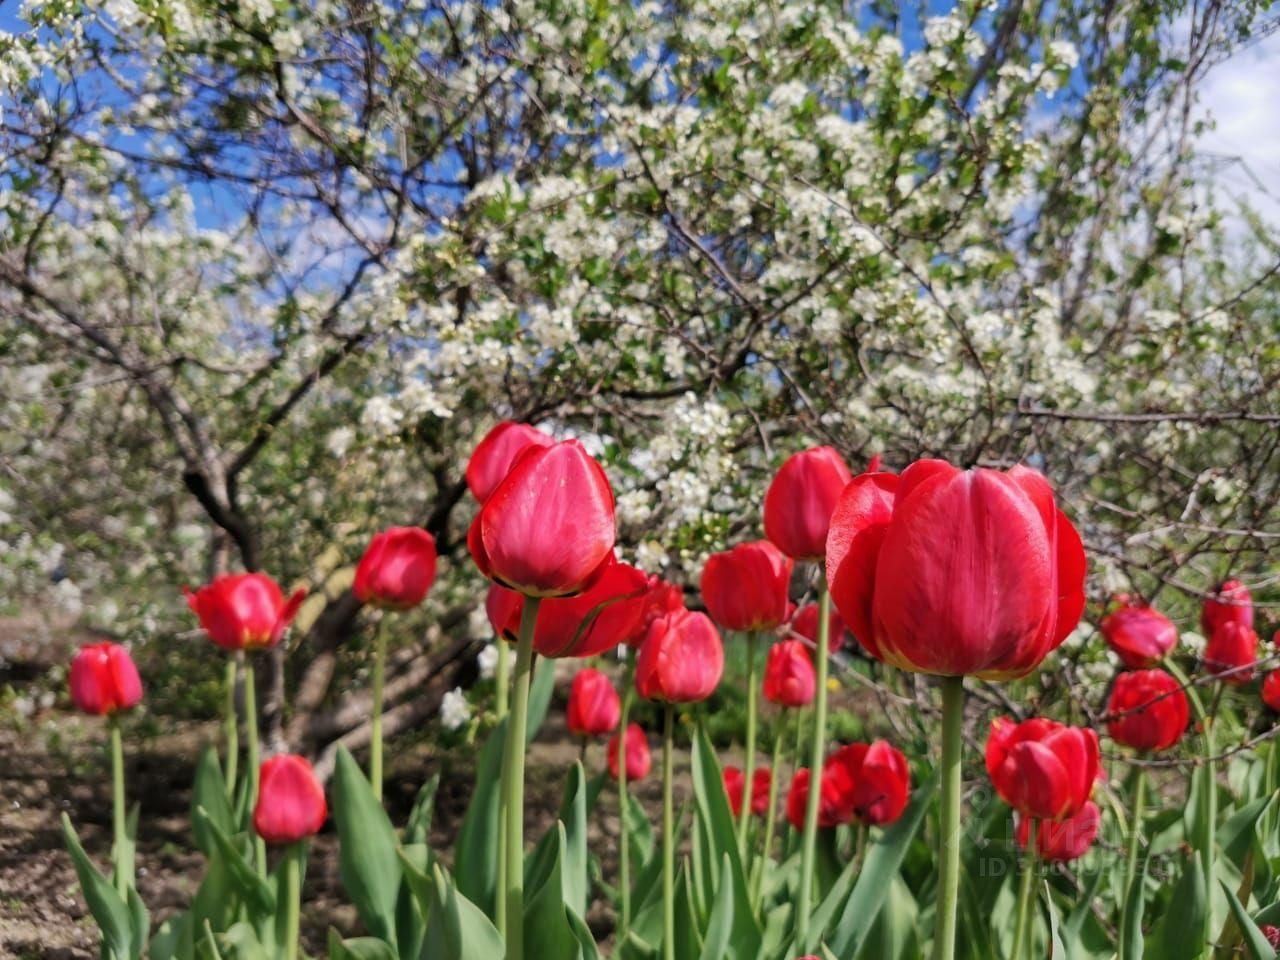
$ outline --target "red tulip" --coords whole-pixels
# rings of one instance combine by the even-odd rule
[[[487,500],[523,453],[530,449],[550,446],[556,441],[530,425],[504,420],[490,430],[473,451],[465,472],[466,483],[476,500],[482,504]]]
[[[485,502],[468,534],[468,546],[477,565],[486,576],[527,596],[562,597],[582,593],[611,558],[616,535],[613,494],[602,467],[587,454],[578,441],[570,440],[552,446],[528,449]]]
[[[142,686],[137,669],[128,651],[122,646],[107,642],[83,645],[72,660],[69,677],[70,693],[75,706],[82,711],[94,715],[106,715],[132,708],[142,699]]]
[[[393,527],[375,535],[356,568],[353,590],[360,602],[395,610],[407,610],[424,601],[435,577],[437,554],[435,540],[431,534],[419,527]]]
[[[683,591],[677,586],[666,581],[655,575],[649,577],[649,584],[641,617],[641,630],[626,641],[629,645],[638,647],[647,633],[649,626],[658,618],[684,608]]]
[[[1243,626],[1252,627],[1254,621],[1252,601],[1250,591],[1240,580],[1231,579],[1221,583],[1212,596],[1204,601],[1201,612],[1201,632],[1207,638],[1212,637],[1220,625],[1225,622],[1235,622]]]
[[[763,517],[766,536],[786,554],[798,560],[819,561],[826,553],[828,530],[834,509],[842,491],[851,479],[851,473],[841,456],[831,447],[823,446],[805,450],[795,454],[785,461],[768,488],[764,502]]]
[[[1121,673],[1116,679],[1107,707],[1109,735],[1118,743],[1143,752],[1163,751],[1177,744],[1186,728],[1189,718],[1188,699],[1180,684],[1169,674],[1159,668]]]
[[[255,830],[268,844],[287,845],[317,834],[324,822],[327,814],[324,791],[309,762],[304,757],[281,753],[261,763],[259,794],[253,814]]]
[[[1100,813],[1096,803],[1089,801],[1073,816],[1063,820],[1036,820],[1036,844],[1039,856],[1044,861],[1066,862],[1077,859],[1086,853],[1096,838],[1100,824]],[[1031,819],[1024,816],[1019,818],[1017,836],[1019,847],[1026,849],[1030,836]]]
[[[833,765],[829,763],[824,766],[820,788],[818,826],[825,828],[835,827],[844,822],[847,815],[846,800],[852,787],[848,779],[848,774],[843,765]],[[796,830],[803,830],[805,824],[810,776],[809,768],[800,768],[794,774],[786,799],[786,814],[789,822]]]
[[[621,714],[621,701],[609,678],[599,671],[592,668],[584,668],[577,673],[573,679],[568,701],[566,721],[568,728],[572,733],[582,736],[599,736],[614,730],[618,725]]]
[[[1166,617],[1149,606],[1126,601],[1102,620],[1101,630],[1106,641],[1119,657],[1127,669],[1138,669],[1153,666],[1177,644],[1179,635],[1176,626]]]
[[[639,724],[632,723],[626,727],[625,761],[627,778],[629,782],[639,781],[648,775],[651,768],[651,753],[647,737]],[[609,741],[607,748],[607,760],[610,773],[616,781],[619,777],[619,763],[618,759],[620,735],[616,733]]]
[[[816,675],[811,655],[803,642],[795,640],[784,640],[774,644],[769,651],[765,668],[762,693],[767,700],[785,707],[803,707],[813,702],[816,690]]]
[[[771,771],[767,768],[757,768],[753,774],[750,807],[752,815],[764,816],[768,811],[771,782]],[[739,768],[729,765],[723,769],[723,780],[730,807],[735,820],[740,814],[745,782],[743,773]]]
[[[637,690],[643,698],[674,703],[702,701],[713,693],[723,673],[724,655],[721,639],[710,619],[703,613],[680,610],[655,620],[641,645],[636,664],[635,681]]]
[[[911,465],[899,478],[880,473],[865,473],[848,485],[832,518],[826,569],[833,599],[857,639],[876,658],[906,670],[952,676],[974,674],[991,680],[1024,677],[1073,630],[1084,608],[1085,555],[1077,532],[1055,504],[1052,488],[1040,474],[1019,466],[1006,472],[984,469],[961,471],[940,460],[922,460]]]
[[[819,604],[810,602],[795,610],[791,617],[789,627],[790,633],[805,639],[816,648],[819,623]],[[829,651],[833,653],[842,649],[849,637],[843,620],[836,609],[832,606],[828,621],[828,639]]]
[[[737,545],[731,549],[711,555],[705,564],[701,579],[701,591],[710,616],[722,629],[740,631],[773,630],[785,620],[789,603],[788,591],[794,563],[768,540],[761,540]]]
[[[585,591],[572,597],[547,599],[540,602],[533,645],[539,655],[552,658],[593,656],[625,643],[632,643],[642,632],[648,594],[648,577],[637,568],[614,561],[611,556],[606,559],[602,571]],[[492,622],[493,616],[505,616],[499,634],[510,639],[517,637],[523,608],[523,598],[516,592],[500,587],[491,588],[487,606]]]
[[[1066,726],[1044,718],[1034,718],[1019,724],[1007,718],[999,718],[993,722],[986,748],[986,766],[997,793],[1020,813],[1040,819],[1060,820],[1075,815],[1089,799],[1100,772],[1100,754],[1097,734],[1091,729]]]
[[[184,588],[189,606],[197,615],[203,628],[215,644],[225,649],[234,650],[272,647],[277,643],[295,616],[307,592],[299,587],[286,601],[278,584],[268,575],[260,573],[217,576],[211,583],[194,592]]]
[[[1224,682],[1234,685],[1243,685],[1253,679],[1253,669],[1242,669],[1258,661],[1258,638],[1253,628],[1235,620],[1222,620],[1207,643],[1204,655],[1205,666],[1211,674],[1221,675]]]
[[[1266,677],[1262,685],[1261,695],[1265,704],[1273,711],[1280,712],[1280,670],[1272,670]]]
[[[1280,928],[1273,925],[1266,924],[1262,924],[1259,928],[1264,937],[1272,948],[1276,950],[1280,950]]]
[[[900,817],[906,806],[910,790],[910,773],[905,755],[882,739],[870,744],[854,743],[837,750],[827,761],[827,767],[835,764],[843,766],[848,775],[851,788],[841,805],[846,811],[841,820],[852,819],[864,824],[881,826],[893,823]]]
[[[494,583],[490,585],[485,604],[487,616],[496,636],[515,643],[524,600],[520,594]]]

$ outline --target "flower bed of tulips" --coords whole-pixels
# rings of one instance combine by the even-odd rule
[[[204,630],[227,653],[225,740],[200,755],[193,790],[193,829],[205,871],[190,905],[155,928],[134,884],[137,811],[129,812],[120,722],[144,691],[129,652],[113,643],[82,647],[69,672],[75,705],[106,720],[113,774],[113,849],[87,853],[66,819],[65,840],[108,958],[297,958],[307,842],[331,820],[340,842],[340,880],[364,930],[356,937],[329,936],[333,960],[587,960],[600,956],[678,960],[830,958],[1113,958],[1274,957],[1280,930],[1280,762],[1261,716],[1280,707],[1280,672],[1264,676],[1249,590],[1230,580],[1202,603],[1203,658],[1188,656],[1173,622],[1135,597],[1115,597],[1100,627],[1119,664],[1104,695],[1084,710],[1041,716],[1037,670],[1076,628],[1085,608],[1086,552],[1046,478],[1027,468],[964,470],[930,459],[891,473],[875,462],[856,477],[832,448],[805,449],[782,464],[762,504],[763,539],[729,546],[707,559],[696,596],[616,559],[613,493],[603,469],[574,441],[557,442],[526,425],[502,423],[475,450],[465,476],[479,506],[467,540],[499,645],[494,726],[478,755],[474,791],[451,852],[428,847],[436,780],[428,780],[404,823],[393,823],[383,807],[382,688],[389,630],[428,594],[436,569],[435,541],[419,528],[390,528],[373,539],[358,567],[353,592],[377,613],[370,752],[363,764],[343,750],[326,787],[301,755],[262,756],[255,703],[255,652],[279,643],[301,601],[260,572],[220,577],[187,596]],[[558,819],[542,836],[525,836],[525,753],[551,702],[554,658],[586,660],[570,686],[565,725],[574,736],[607,743],[601,770],[568,767]],[[838,648],[862,651],[879,695],[917,702],[916,730],[870,742],[831,743],[827,702]],[[722,683],[741,684],[747,713],[740,750],[722,764],[704,725],[704,703]],[[616,871],[604,876],[588,842],[589,823],[605,812],[620,823]],[[633,795],[636,781],[657,776],[662,782],[661,812],[645,810]],[[600,943],[584,919],[597,898],[611,905],[612,928]],[[675,753],[689,749],[689,802],[676,805]],[[725,639],[744,648],[742,677],[725,678]],[[648,731],[635,722],[640,700],[660,722]]]

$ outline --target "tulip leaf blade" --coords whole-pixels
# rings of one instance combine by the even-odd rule
[[[487,916],[474,904],[459,892],[449,876],[439,864],[434,864],[431,878],[420,878],[429,904],[429,915],[422,955],[437,960],[494,960],[504,955],[504,943]]]
[[[403,835],[403,842],[406,846],[427,843],[434,816],[435,805],[440,779],[438,770],[421,787],[407,820]]]
[[[567,844],[566,832],[563,822],[558,822],[553,829],[554,840],[549,847],[549,866],[537,887],[527,887],[524,918],[524,948],[528,957],[574,958],[580,948],[568,920],[563,871]]]
[[[199,757],[195,770],[191,804],[194,839],[197,847],[208,857],[212,857],[215,847],[215,842],[203,819],[197,816],[195,812],[198,808],[203,808],[211,821],[217,824],[227,836],[236,833],[236,821],[227,793],[226,784],[216,750],[212,745],[206,745]]]
[[[1208,908],[1208,890],[1201,859],[1198,854],[1191,854],[1187,859],[1180,877],[1174,887],[1169,904],[1155,929],[1146,941],[1146,952],[1162,960],[1197,960],[1204,952],[1206,915]]]
[[[329,931],[328,946],[329,960],[399,960],[398,955],[386,941],[371,936],[343,939],[336,929],[331,927]]]
[[[1120,956],[1128,960],[1143,960],[1143,947],[1142,926],[1144,911],[1144,895],[1149,865],[1149,856],[1143,858],[1135,873],[1132,884],[1126,894],[1126,906],[1123,914],[1124,923],[1119,932],[1120,942]]]
[[[276,911],[276,899],[274,891],[265,879],[261,877],[245,858],[244,854],[219,826],[211,820],[204,808],[197,808],[197,817],[204,820],[215,842],[219,858],[225,864],[231,882],[253,913],[259,916],[273,916]]]
[[[1266,938],[1237,896],[1226,883],[1220,880],[1220,884],[1227,898],[1229,906],[1242,933],[1244,941],[1253,960],[1276,960],[1276,951],[1271,947]]]
[[[477,761],[473,793],[457,835],[456,849],[468,851],[468,855],[455,863],[457,889],[460,894],[478,907],[491,919],[496,916],[496,901],[499,831],[499,786],[508,719],[504,718],[491,731],[481,750]]]
[[[70,855],[84,897],[90,912],[103,935],[104,953],[119,960],[137,955],[138,951],[133,934],[133,922],[128,907],[107,879],[92,862],[83,848],[68,816],[64,812],[61,822],[65,845]]]
[[[721,883],[708,921],[699,960],[718,960],[729,955],[729,939],[732,932],[733,918],[735,908],[732,885]],[[727,875],[730,869],[727,854],[723,856],[722,875]]]

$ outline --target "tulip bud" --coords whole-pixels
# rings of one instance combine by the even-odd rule
[[[895,822],[902,814],[908,801],[910,789],[910,773],[905,755],[882,739],[871,744],[855,743],[837,750],[827,761],[827,765],[842,765],[852,788],[841,801],[842,820],[855,820],[862,824],[883,826]]]
[[[616,533],[613,494],[602,467],[588,456],[578,441],[572,440],[526,451],[485,502],[468,534],[468,546],[477,565],[486,576],[527,596],[560,597],[576,595],[588,587],[612,556]]]
[[[817,644],[820,612],[818,604],[810,602],[798,608],[792,613],[789,626],[789,634],[807,640],[815,649]],[[831,653],[837,652],[843,648],[849,638],[848,632],[843,620],[833,606],[828,617],[828,646]]]
[[[1266,677],[1262,686],[1261,695],[1265,704],[1273,711],[1280,712],[1280,670],[1272,670]]]
[[[1212,596],[1204,601],[1201,612],[1201,633],[1207,638],[1211,638],[1222,623],[1233,622],[1246,627],[1252,627],[1254,620],[1253,606],[1250,591],[1240,580],[1230,579],[1220,584]]]
[[[1066,862],[1080,858],[1087,852],[1096,838],[1100,824],[1100,813],[1096,804],[1091,801],[1085,803],[1075,815],[1063,820],[1036,820],[1036,846],[1041,860],[1055,862]],[[1018,823],[1017,840],[1020,847],[1026,850],[1030,837],[1031,818],[1021,816]]]
[[[672,703],[703,701],[713,693],[723,673],[724,656],[721,638],[709,618],[704,614],[681,609],[654,621],[641,646],[636,664],[635,679],[637,692],[644,698]]]
[[[1101,623],[1102,636],[1128,669],[1140,669],[1152,666],[1167,654],[1177,644],[1179,636],[1176,626],[1162,614],[1145,605],[1126,603],[1109,614]]]
[[[1204,657],[1205,666],[1211,674],[1220,675],[1223,682],[1234,685],[1242,685],[1252,681],[1253,669],[1242,669],[1256,663],[1258,658],[1258,638],[1253,628],[1237,620],[1224,619],[1219,621],[1205,648]]]
[[[845,488],[832,520],[825,566],[833,600],[857,639],[872,656],[905,670],[951,676],[973,674],[993,681],[1025,676],[1073,630],[1084,608],[1085,554],[1077,531],[1056,506],[1051,485],[1038,473],[1018,466],[1006,472],[984,469],[961,471],[940,460],[922,460],[911,465],[899,478],[879,473],[862,474]]]
[[[753,773],[750,805],[751,813],[757,816],[763,816],[768,812],[769,796],[771,785],[771,771],[767,768],[757,768]],[[740,815],[745,783],[743,772],[735,766],[729,765],[724,767],[722,775],[727,798],[735,820]]]
[[[437,553],[434,536],[419,527],[393,527],[378,534],[373,538],[356,569],[353,591],[361,602],[392,610],[408,610],[424,600],[433,582],[436,570]]]
[[[602,735],[614,730],[618,725],[621,713],[621,701],[608,677],[596,669],[584,668],[577,673],[572,682],[568,702],[566,718],[567,727],[572,733],[585,737]]]
[[[83,645],[72,660],[69,676],[71,698],[79,710],[94,715],[107,715],[132,708],[142,699],[142,686],[137,669],[128,651],[122,646],[107,642]]]
[[[1163,751],[1175,745],[1183,735],[1189,721],[1189,704],[1186,694],[1177,680],[1163,670],[1152,669],[1123,673],[1117,677],[1107,706],[1109,735],[1118,743],[1143,752]]]
[[[328,812],[323,789],[309,762],[303,756],[280,754],[267,759],[260,766],[259,793],[253,814],[254,829],[270,845],[287,845],[314,835],[321,829]]]
[[[1003,800],[1022,814],[1040,819],[1060,820],[1075,815],[1090,798],[1094,785],[1100,774],[1100,753],[1097,735],[1091,729],[1066,726],[1044,718],[1034,718],[1019,724],[1007,718],[999,718],[993,722],[986,748],[986,766],[994,787]]]
[[[773,479],[766,493],[763,510],[765,535],[786,554],[797,560],[819,561],[826,552],[828,530],[836,503],[852,476],[842,457],[832,447],[820,446],[796,453],[786,460]]]
[[[647,737],[639,724],[632,723],[626,727],[625,756],[627,778],[629,782],[639,781],[648,775],[651,768],[651,753]],[[607,748],[607,757],[610,774],[616,781],[619,777],[619,754],[620,734],[615,734],[609,741]]]
[[[741,631],[772,630],[781,624],[787,616],[788,592],[794,563],[769,541],[763,540],[738,545],[731,549],[711,555],[704,566],[700,585],[704,601],[712,618],[722,629]]]
[[[784,640],[774,644],[769,651],[764,672],[763,693],[766,700],[785,707],[803,707],[813,702],[816,689],[816,674],[810,653],[802,641]]]
[[[478,502],[483,504],[507,475],[516,461],[529,449],[551,446],[555,441],[541,431],[527,424],[508,421],[502,421],[490,430],[473,451],[465,472],[465,478],[469,489]]]
[[[297,589],[286,601],[279,586],[270,576],[260,573],[217,576],[211,583],[194,592],[184,588],[188,603],[199,619],[202,627],[217,646],[229,650],[253,649],[275,646],[294,618],[306,594],[304,589]]]

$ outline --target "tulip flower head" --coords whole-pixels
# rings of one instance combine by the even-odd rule
[[[843,458],[831,447],[823,446],[805,450],[795,454],[785,461],[773,479],[766,493],[763,510],[765,535],[788,556],[800,561],[820,561],[826,550],[828,529],[837,500],[852,476]]]
[[[758,768],[753,772],[750,806],[750,813],[756,816],[764,816],[768,810],[771,781],[771,771],[767,768]],[[739,816],[743,799],[745,780],[743,772],[736,766],[729,765],[724,767],[722,775],[727,798],[735,820]]]
[[[1178,632],[1176,626],[1162,614],[1144,604],[1126,601],[1105,617],[1101,624],[1101,631],[1105,640],[1118,656],[1126,668],[1134,670],[1153,666],[1178,643]]]
[[[837,750],[827,761],[828,768],[834,764],[844,767],[851,788],[841,802],[842,822],[855,821],[862,824],[884,826],[895,822],[905,810],[910,792],[910,772],[905,756],[883,739],[870,744],[854,743]]]
[[[986,766],[994,787],[1002,799],[1020,813],[1037,819],[1060,820],[1074,816],[1090,798],[1101,771],[1099,743],[1096,733],[1091,729],[1066,726],[1044,718],[1034,718],[1018,724],[1006,717],[993,721],[986,749]]]
[[[1223,682],[1234,685],[1244,685],[1253,679],[1253,670],[1248,668],[1258,660],[1258,637],[1253,627],[1236,620],[1221,620],[1206,644],[1204,659],[1205,666],[1211,674],[1220,675]]]
[[[794,562],[767,539],[735,545],[732,549],[710,555],[704,567],[700,585],[703,598],[711,617],[722,629],[741,631],[773,630],[787,618],[788,592]]]
[[[819,607],[817,603],[810,602],[800,607],[792,614],[789,625],[789,633],[805,640],[815,647],[818,639],[819,615]],[[836,609],[832,607],[828,621],[828,638],[829,650],[833,653],[842,649],[849,638],[848,632],[843,620]]]
[[[621,715],[621,701],[609,678],[595,668],[584,668],[577,673],[572,681],[567,708],[566,721],[568,729],[574,734],[585,737],[604,735],[616,729]]]
[[[323,789],[309,762],[304,757],[281,753],[261,763],[259,794],[253,814],[254,829],[270,845],[287,845],[314,835],[321,829],[327,815],[327,808]]]
[[[684,598],[682,590],[677,586],[666,581],[655,575],[649,577],[649,583],[641,616],[641,629],[626,641],[630,646],[639,647],[654,620],[673,612],[684,608]]]
[[[1056,505],[1052,488],[1039,473],[1019,466],[1004,472],[987,469],[960,470],[941,460],[922,460],[911,465],[899,478],[887,473],[864,473],[846,487],[832,519],[825,566],[833,600],[854,635],[873,657],[905,670],[949,676],[972,675],[995,680],[1024,677],[1073,630],[1084,608],[1085,556],[1079,534]]]
[[[1274,950],[1280,950],[1280,928],[1273,925],[1263,924],[1259,928],[1267,942]]]
[[[127,649],[118,644],[103,642],[82,646],[72,660],[69,675],[70,693],[75,706],[85,713],[102,716],[130,709],[142,699],[142,686],[137,669]]]
[[[818,825],[823,828],[835,827],[846,821],[847,813],[846,800],[852,790],[847,771],[843,765],[826,763],[822,773],[820,787]],[[789,823],[797,830],[804,830],[810,782],[810,772],[808,768],[799,768],[793,776],[786,800],[786,813]]]
[[[378,534],[371,541],[356,569],[353,591],[361,602],[392,610],[406,610],[416,606],[425,599],[435,577],[437,557],[435,538],[420,527],[392,527]]]
[[[490,430],[473,451],[465,472],[466,483],[472,494],[479,503],[483,504],[507,475],[516,461],[529,449],[551,446],[555,441],[550,436],[527,424],[508,421],[502,421]]]
[[[1201,611],[1201,633],[1207,638],[1211,638],[1222,623],[1233,622],[1251,628],[1254,622],[1254,612],[1250,591],[1240,580],[1230,579],[1220,584],[1213,594],[1204,601]]]
[[[1158,752],[1170,748],[1181,739],[1189,720],[1189,701],[1180,683],[1164,670],[1150,669],[1122,673],[1117,677],[1108,702],[1108,732],[1116,742],[1142,752]]]
[[[304,589],[298,589],[286,600],[279,586],[270,576],[260,573],[221,575],[195,592],[184,588],[190,608],[196,613],[204,630],[216,645],[227,650],[270,648],[279,642],[285,630],[294,618],[306,594]]]
[[[1271,710],[1280,713],[1280,670],[1272,670],[1265,678],[1262,685],[1261,695],[1264,702]]]
[[[723,673],[724,655],[721,637],[706,614],[682,609],[655,620],[650,627],[636,661],[635,679],[637,691],[643,698],[671,703],[697,702],[708,698],[714,691]]]
[[[805,706],[813,702],[816,690],[816,675],[814,665],[808,649],[801,640],[784,640],[773,644],[768,653],[763,680],[763,692],[765,699],[780,706],[796,708]]]
[[[612,562],[616,531],[613,493],[603,470],[575,439],[525,451],[483,505],[468,534],[468,547],[478,567],[487,577],[522,594],[544,598],[572,596],[585,590],[608,562]]]
[[[1085,854],[1096,839],[1100,824],[1100,810],[1093,801],[1087,801],[1076,814],[1063,820],[1036,820],[1036,847],[1041,860],[1053,862],[1068,862],[1079,858]],[[1026,850],[1030,837],[1031,818],[1023,816],[1018,819],[1017,840],[1020,847]]]
[[[625,752],[626,774],[629,782],[639,781],[649,774],[651,767],[651,753],[647,736],[638,724],[632,723],[627,726],[625,733]],[[621,735],[616,733],[609,741],[607,747],[607,760],[610,774],[616,781],[619,777],[619,751]]]

